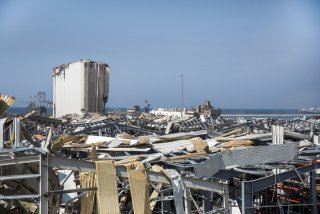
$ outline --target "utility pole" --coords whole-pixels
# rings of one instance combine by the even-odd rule
[[[184,85],[183,78],[183,74],[181,74],[181,82],[182,80],[181,85],[181,118],[183,115],[183,105],[184,103],[183,104],[184,100],[184,89],[183,85],[184,87],[183,83]]]

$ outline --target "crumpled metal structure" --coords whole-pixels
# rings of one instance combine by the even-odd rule
[[[319,182],[318,171],[320,121],[316,119],[285,120],[263,119],[240,120],[199,114],[177,117],[140,113],[113,112],[105,115],[92,113],[81,115],[70,115],[59,119],[31,114],[0,119],[0,211],[10,213],[169,213],[262,213],[267,212],[279,213],[283,212],[318,213]]]

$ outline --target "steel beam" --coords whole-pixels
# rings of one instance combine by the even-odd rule
[[[242,213],[248,214],[254,213],[253,200],[253,196],[255,193],[272,186],[276,184],[295,177],[300,177],[299,173],[300,174],[306,173],[310,172],[310,192],[312,208],[312,213],[317,213],[316,187],[315,180],[315,170],[320,168],[320,164],[313,164],[306,166],[295,169],[278,174],[257,179],[250,181],[242,181]]]
[[[175,205],[176,212],[179,213],[190,213],[190,210],[184,210],[184,206],[183,202],[184,200],[184,196],[185,186],[181,178],[181,176],[176,170],[172,169],[164,169],[164,173],[167,175],[171,182],[173,189],[173,193]]]
[[[316,181],[316,172],[317,171],[314,170],[310,171],[310,203],[312,204],[311,207],[311,212],[312,214],[316,214],[318,213],[317,206],[317,198]]]
[[[96,172],[95,163],[81,160],[71,159],[67,159],[56,157],[50,156],[48,161],[49,167],[61,169],[67,169],[77,171]],[[182,179],[187,188],[211,191],[216,192],[220,194],[223,194],[225,190],[224,184],[226,184],[226,181],[211,181],[196,179],[197,178],[182,177]],[[170,180],[163,174],[156,172],[148,171],[147,174],[148,181],[160,183],[171,184]],[[128,178],[128,176],[126,168],[122,166],[116,166],[116,172],[118,177]]]
[[[14,118],[14,138],[15,136],[14,141],[14,146],[12,147],[17,148],[21,147],[20,146],[21,141],[20,136],[21,129],[20,128],[20,119],[18,118]]]
[[[173,213],[172,212],[171,200],[161,200],[161,211],[160,209],[161,214]],[[170,197],[171,193],[170,195],[170,192],[166,191],[164,192],[162,192],[161,195],[162,198],[169,197]]]
[[[79,131],[75,132],[72,133],[75,135],[89,133],[93,132],[94,131],[98,131],[102,129],[108,128],[112,128],[123,129],[128,130],[135,131],[143,133],[152,134],[160,134],[160,133],[143,129],[137,127],[120,124],[112,123],[103,123],[102,125],[90,126],[89,127]]]
[[[314,164],[310,165],[298,168],[275,175],[265,177],[250,181],[243,181],[252,183],[252,189],[253,193],[255,193],[259,191],[267,188],[276,184],[277,183],[282,182],[291,178],[293,178],[299,176],[299,174],[306,173],[307,173],[313,170],[320,168],[320,164]]]
[[[35,194],[33,195],[0,195],[0,200],[16,200],[31,199],[35,199],[39,197],[40,196]]]
[[[48,213],[48,161],[47,156],[43,156],[39,155],[40,161],[39,165],[40,173],[39,193],[40,197],[39,205],[39,209],[41,214],[43,213],[44,214]]]
[[[309,140],[310,138],[308,135],[302,134],[299,133],[286,130],[284,130],[284,136],[286,137],[302,140]]]
[[[31,163],[35,163],[39,162],[39,156],[29,156],[31,157],[18,158],[12,159],[0,160],[0,166],[14,165],[19,164]]]
[[[223,206],[227,212],[228,213],[230,209],[229,194],[229,184],[225,184],[224,182],[223,187],[224,185],[224,190],[222,196],[223,194]]]
[[[0,119],[0,148],[1,150],[4,146],[4,131],[5,127],[4,126],[7,119],[8,118],[4,118]]]
[[[242,192],[241,190],[242,196],[242,213],[245,214],[252,214],[254,213],[253,200],[253,190],[252,183],[250,182],[244,182],[244,180],[241,184]]]
[[[97,191],[97,188],[95,187],[91,187],[87,188],[82,188],[72,189],[56,190],[52,191],[48,191],[48,194],[62,194],[71,193],[78,192],[76,193],[84,192],[93,191]]]
[[[14,175],[4,176],[0,176],[0,181],[11,180],[27,179],[34,178],[39,178],[40,175],[38,174],[21,174],[19,175]]]
[[[203,202],[203,209],[205,213],[210,212],[213,208],[213,193],[210,191],[201,191],[201,195],[203,196],[202,204]]]

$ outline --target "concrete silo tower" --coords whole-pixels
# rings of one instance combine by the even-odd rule
[[[97,62],[89,60],[81,60],[75,62],[58,66],[53,69],[53,117],[59,117],[72,113],[80,114],[84,111],[91,112],[97,112],[104,113],[106,103],[108,99],[109,87],[109,66],[105,63]]]

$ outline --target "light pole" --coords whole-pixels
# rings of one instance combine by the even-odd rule
[[[184,92],[183,81],[183,74],[181,74],[181,82],[182,80],[181,85],[181,118],[183,115],[183,103],[184,99],[183,101],[184,97],[184,93],[182,92]]]

